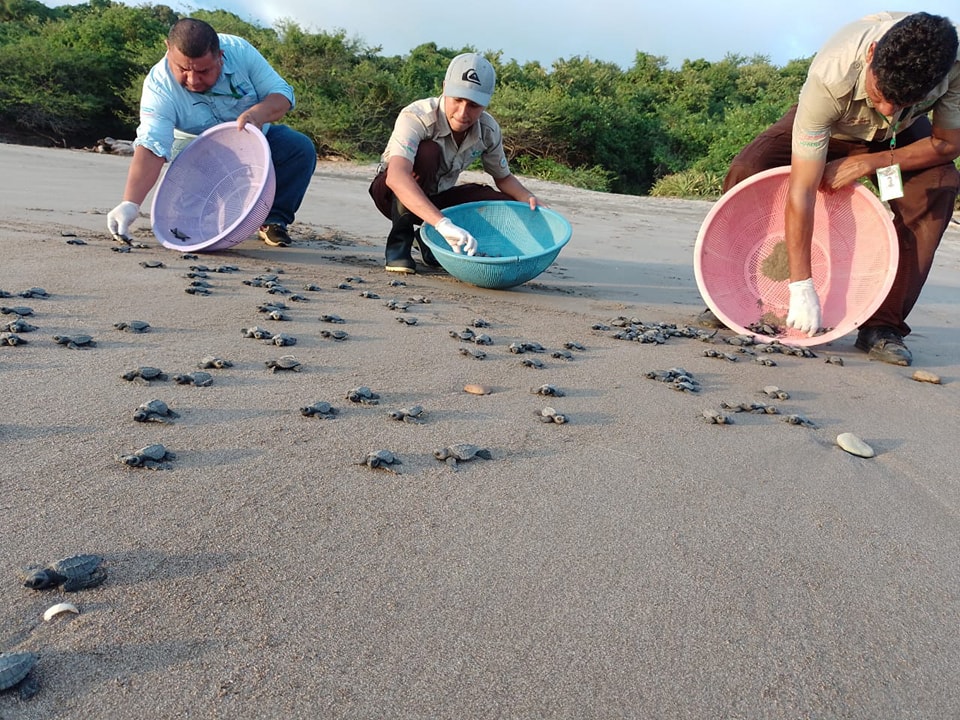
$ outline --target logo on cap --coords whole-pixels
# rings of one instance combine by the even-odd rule
[[[461,75],[461,80],[475,84],[482,87],[482,83],[480,79],[476,70],[472,68],[470,68]]]

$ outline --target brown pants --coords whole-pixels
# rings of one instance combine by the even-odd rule
[[[414,162],[413,172],[420,186],[438,209],[442,209],[469,202],[497,200],[512,200],[513,198],[487,185],[476,183],[461,184],[442,192],[431,194],[426,188],[436,188],[442,155],[440,147],[434,141],[426,140],[420,143]],[[391,208],[395,196],[386,183],[386,171],[381,171],[370,184],[369,192],[378,210],[388,219],[392,219]]]
[[[960,175],[953,163],[949,162],[929,168],[902,172],[904,197],[889,202],[899,243],[899,262],[893,286],[882,304],[864,326],[884,326],[892,328],[905,336],[911,331],[905,320],[916,303],[933,263],[935,253],[952,216],[960,185]],[[723,185],[724,193],[741,181],[761,171],[775,167],[790,165],[793,123],[796,110],[795,105],[776,123],[762,133],[734,158]],[[889,142],[867,142],[830,139],[827,161],[864,153],[889,152]],[[907,130],[897,133],[897,146],[901,147],[931,136],[932,129],[928,118],[920,117]]]

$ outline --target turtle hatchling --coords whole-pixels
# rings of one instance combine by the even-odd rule
[[[37,331],[37,327],[29,323],[20,316],[16,319],[8,322],[4,325],[0,326],[0,330],[12,333],[23,333]]]
[[[416,317],[408,316],[396,316],[396,320],[400,323],[410,326],[416,325],[418,323],[418,319]]]
[[[340,330],[328,331],[330,330],[321,330],[320,335],[325,338],[332,339],[336,341],[342,341],[348,339],[349,335],[346,331]]]
[[[531,389],[531,393],[548,397],[562,397],[566,394],[561,390],[550,384],[545,384]]]
[[[297,338],[287,333],[281,333],[283,332],[275,334],[270,340],[264,341],[268,343],[279,347],[292,346],[297,344]]]
[[[338,412],[337,408],[333,407],[330,403],[323,401],[317,401],[310,405],[299,408],[301,413],[306,417],[317,417],[321,419],[330,419],[336,416]]]
[[[464,347],[459,348],[459,353],[463,355],[471,357],[478,360],[484,360],[487,356],[486,352],[478,349],[475,349]]]
[[[273,372],[282,371],[291,371],[300,372],[302,368],[302,364],[293,355],[287,355],[265,361],[265,366]]]
[[[416,405],[408,408],[402,408],[389,412],[388,416],[394,420],[417,424],[423,421],[425,412],[422,406]]]
[[[7,307],[0,307],[0,313],[5,314],[13,314],[22,317],[33,315],[33,309],[26,306],[17,306]]]
[[[453,468],[457,469],[459,463],[473,460],[477,458],[488,459],[492,459],[492,455],[489,450],[472,444],[464,443],[459,443],[436,450],[434,453],[435,458],[445,462]]]
[[[162,470],[173,469],[169,461],[176,458],[176,454],[168,450],[161,444],[152,444],[141,449],[131,454],[117,456],[118,461],[130,467],[141,467],[153,470]]]
[[[138,422],[150,422],[167,423],[174,419],[179,417],[179,413],[174,411],[163,401],[158,399],[154,399],[140,405],[134,413],[133,419]]]
[[[198,371],[194,372],[175,375],[173,379],[177,384],[184,385],[193,385],[197,387],[206,387],[212,385],[213,381],[213,375],[204,371]]]
[[[148,383],[153,380],[164,381],[168,379],[168,375],[158,368],[149,366],[142,366],[122,374],[121,378],[128,381],[140,380]]]
[[[54,588],[62,585],[65,592],[73,592],[98,586],[106,580],[106,570],[102,566],[103,560],[101,556],[93,554],[81,554],[61,559],[44,567],[36,566],[28,568],[24,574],[24,586],[36,590],[45,590]]]
[[[270,331],[256,326],[249,328],[243,328],[242,333],[244,337],[262,340],[271,340],[274,334]]]
[[[119,322],[114,324],[114,327],[119,330],[134,333],[146,333],[151,327],[149,323],[141,320],[133,320],[128,322]]]
[[[379,395],[366,386],[359,386],[348,391],[345,396],[346,399],[352,402],[360,404],[374,405],[379,404]]]
[[[44,288],[38,287],[33,287],[19,292],[17,296],[24,298],[38,298],[45,299],[50,297],[49,293]]]
[[[320,321],[329,323],[338,324],[342,324],[346,322],[343,318],[338,315],[334,314],[324,314],[319,317]]]
[[[396,472],[395,466],[403,463],[395,454],[388,450],[382,449],[369,452],[362,458],[358,462],[358,464],[365,465],[373,469],[384,469],[392,472]]]
[[[564,415],[558,412],[552,407],[548,406],[535,413],[539,420],[544,423],[565,424],[568,422],[568,418]]]
[[[29,674],[38,661],[38,656],[31,652],[19,652],[17,653],[0,653],[0,692],[15,688],[19,689],[21,699],[27,700],[34,695],[39,688],[35,679]]]
[[[522,366],[531,367],[537,369],[541,369],[545,367],[544,362],[538,358],[531,357],[525,358],[521,361]]]
[[[58,344],[66,346],[69,349],[81,349],[91,347],[95,347],[96,343],[92,336],[84,334],[70,336],[64,335],[54,335],[53,340]]]
[[[213,355],[205,355],[198,364],[198,368],[203,369],[208,369],[212,368],[217,369],[222,369],[232,367],[233,363],[230,361]]]
[[[14,332],[0,332],[0,345],[14,346],[27,344],[28,341],[22,338]]]

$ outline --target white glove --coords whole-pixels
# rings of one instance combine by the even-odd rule
[[[451,247],[456,254],[465,251],[467,255],[472,256],[476,253],[477,245],[477,241],[470,233],[451,222],[448,218],[444,218],[434,226],[437,232],[441,234]]]
[[[788,314],[786,320],[787,326],[797,329],[812,337],[819,331],[821,324],[821,309],[819,299],[813,284],[812,277],[804,280],[789,283],[790,298]]]
[[[132,201],[123,201],[108,213],[107,220],[108,228],[112,235],[126,240],[129,228],[138,217],[140,206]]]

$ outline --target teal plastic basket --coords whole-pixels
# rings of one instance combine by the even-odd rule
[[[478,241],[477,256],[454,253],[446,241],[431,225],[424,224],[420,231],[422,240],[433,252],[437,260],[449,274],[464,282],[483,288],[502,289],[513,287],[535,278],[548,268],[572,235],[572,228],[569,222],[557,212],[541,207],[534,211],[525,203],[510,201],[482,201],[453,206],[443,210],[443,214],[455,224],[471,233]]]

